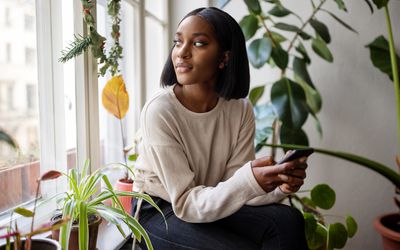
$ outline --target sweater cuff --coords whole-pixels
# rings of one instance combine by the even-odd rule
[[[266,193],[261,187],[258,183],[253,173],[251,165],[251,161],[250,161],[247,163],[240,169],[243,173],[245,177],[247,182],[252,189],[256,196],[258,196],[266,194]]]
[[[279,187],[279,185],[273,192],[275,197],[279,200],[286,198],[289,194],[282,191]]]

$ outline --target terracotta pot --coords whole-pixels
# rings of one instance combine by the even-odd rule
[[[119,191],[128,191],[128,192],[132,191],[133,185],[133,181],[131,180],[121,179],[117,181],[114,188]],[[131,207],[132,197],[126,196],[122,196],[118,198],[121,202],[124,208],[124,209],[127,213],[131,213]]]
[[[102,219],[100,216],[96,215],[92,215],[94,219],[90,218],[89,219],[89,244],[88,249],[91,250],[96,250],[97,239],[98,233],[98,229]],[[79,248],[79,236],[78,229],[79,225],[77,224],[73,224],[69,240],[69,250],[78,250]],[[53,230],[52,233],[52,238],[56,240],[59,240],[59,235],[60,231],[59,229],[57,230]],[[55,215],[57,216],[53,216],[51,220],[53,221],[61,217],[63,215]]]
[[[393,213],[389,214],[386,214],[379,217],[374,221],[374,225],[377,231],[381,234],[383,243],[383,246],[385,250],[399,250],[400,248],[400,214],[398,213]]]
[[[61,248],[60,244],[56,241],[51,239],[44,238],[40,239],[36,238],[34,239],[32,239],[32,241],[31,250],[61,250]],[[25,249],[24,244],[25,246],[25,240],[21,240],[21,246],[22,244],[21,250],[23,250]],[[4,250],[6,249],[6,245],[5,243],[0,245],[0,250]],[[11,249],[14,249],[13,243],[11,243]]]

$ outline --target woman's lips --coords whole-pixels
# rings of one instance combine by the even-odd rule
[[[175,69],[176,67],[176,71],[180,73],[183,73],[191,71],[193,68],[194,67],[190,64],[186,63],[177,63]]]

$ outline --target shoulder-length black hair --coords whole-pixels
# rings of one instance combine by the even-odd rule
[[[217,84],[216,83],[215,89],[219,96],[229,100],[243,98],[248,95],[250,78],[248,60],[244,36],[242,31],[235,19],[225,12],[217,8],[211,7],[206,8],[199,8],[192,11],[185,16],[180,22],[181,22],[188,17],[196,15],[202,17],[210,24],[214,31],[221,52],[229,51],[229,59],[225,67],[220,71]],[[161,77],[161,86],[164,87],[177,83],[177,79],[173,65],[171,56],[172,48],[163,69]]]

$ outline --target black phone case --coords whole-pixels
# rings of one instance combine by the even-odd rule
[[[303,157],[307,157],[313,153],[315,151],[311,148],[307,148],[309,149],[297,149],[293,150],[290,154],[281,159],[277,164],[280,164],[297,159]]]

